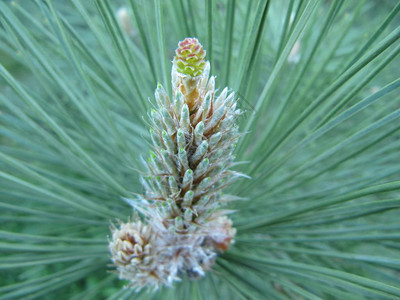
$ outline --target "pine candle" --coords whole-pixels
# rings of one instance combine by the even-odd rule
[[[223,189],[243,175],[231,170],[234,157],[232,153],[239,137],[238,128],[235,122],[240,112],[236,107],[235,95],[226,88],[216,96],[214,76],[209,77],[210,65],[205,59],[206,52],[196,38],[187,38],[179,43],[173,63],[172,72],[172,100],[159,83],[155,93],[157,106],[150,114],[152,127],[150,131],[153,148],[146,163],[147,175],[140,178],[146,193],[137,200],[128,202],[145,217],[147,225],[142,224],[139,218],[135,218],[133,223],[121,224],[119,228],[112,227],[113,238],[110,244],[112,259],[121,279],[125,279],[131,282],[130,286],[139,289],[147,286],[156,288],[163,284],[168,285],[177,280],[185,273],[192,278],[203,276],[215,261],[217,254],[227,250],[233,242],[236,231],[232,226],[232,222],[226,215],[231,211],[220,209],[221,205],[236,198],[222,193]]]

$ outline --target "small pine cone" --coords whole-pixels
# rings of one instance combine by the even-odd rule
[[[183,41],[179,42],[179,46],[176,50],[176,55],[173,62],[176,69],[179,73],[188,75],[191,77],[195,77],[199,75],[204,71],[205,63],[204,57],[205,59],[206,52],[196,38],[187,38]]]
[[[173,61],[172,75],[173,95],[175,97],[177,96],[177,92],[181,92],[184,104],[187,104],[190,112],[196,109],[201,90],[205,88],[203,85],[207,83],[210,69],[209,63],[204,60],[206,53],[202,46],[196,38],[187,38],[183,41],[179,42],[175,57]]]
[[[114,265],[117,269],[120,279],[130,280],[131,284],[130,287],[140,289],[146,286],[150,286],[157,288],[162,282],[164,275],[160,275],[155,258],[153,249],[154,237],[151,227],[144,225],[139,219],[135,222],[120,223],[119,229],[112,225],[112,239],[109,243],[109,247]]]

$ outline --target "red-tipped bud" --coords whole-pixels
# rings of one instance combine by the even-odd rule
[[[196,38],[186,38],[186,39],[178,43],[178,47],[176,50],[176,55],[173,62],[177,71],[182,74],[188,75],[194,77],[201,75],[203,73],[205,66],[205,60],[204,60],[206,53],[202,46]]]

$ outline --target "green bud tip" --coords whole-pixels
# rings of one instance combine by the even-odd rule
[[[176,50],[176,55],[173,62],[177,71],[182,74],[187,75],[194,77],[201,75],[203,73],[205,66],[205,60],[204,60],[206,53],[202,46],[196,38],[186,38],[186,39],[178,43],[178,47]]]

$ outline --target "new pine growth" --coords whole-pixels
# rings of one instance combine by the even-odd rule
[[[163,284],[170,285],[186,273],[190,277],[201,277],[212,267],[218,253],[226,251],[232,243],[236,231],[232,226],[232,221],[226,216],[229,211],[221,209],[222,204],[235,198],[222,193],[222,189],[243,175],[230,170],[234,157],[232,153],[239,137],[238,128],[235,122],[241,110],[237,109],[234,93],[225,88],[217,96],[215,88],[215,76],[209,76],[210,64],[205,59],[206,52],[196,38],[187,38],[179,43],[173,63],[172,72],[172,100],[167,94],[164,88],[159,84],[155,92],[157,106],[150,114],[151,124],[150,135],[153,148],[148,159],[145,163],[148,175],[141,178],[145,193],[136,200],[130,202],[144,217],[146,225],[137,217],[132,221],[112,228],[112,238],[110,245],[112,259],[121,279],[129,280],[131,287],[138,289],[145,287],[156,288]]]

